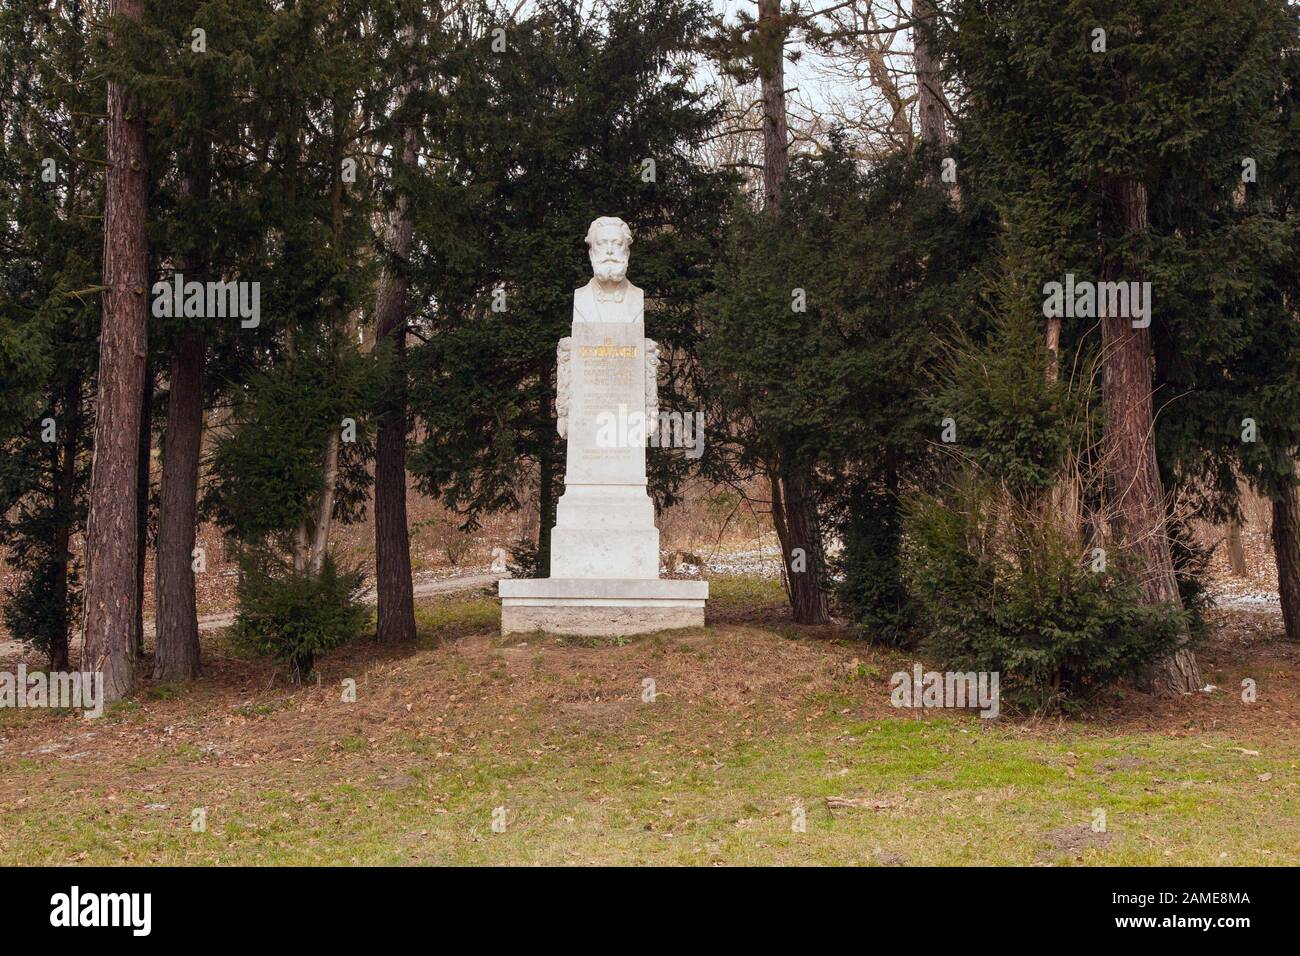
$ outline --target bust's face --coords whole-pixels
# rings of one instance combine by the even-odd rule
[[[621,228],[611,225],[602,225],[596,231],[589,249],[589,257],[595,277],[604,282],[621,282],[626,275],[629,258],[629,243],[623,238]]]

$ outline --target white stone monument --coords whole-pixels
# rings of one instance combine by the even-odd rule
[[[592,222],[586,238],[594,278],[575,292],[571,335],[560,340],[557,350],[557,428],[567,442],[565,491],[559,500],[551,542],[551,577],[543,579],[503,579],[498,583],[502,606],[502,633],[545,631],[568,634],[615,636],[703,624],[708,582],[659,579],[659,532],[655,526],[653,503],[646,491],[646,440],[658,424],[657,382],[658,346],[645,336],[643,292],[626,279],[632,236],[624,221],[603,216]]]

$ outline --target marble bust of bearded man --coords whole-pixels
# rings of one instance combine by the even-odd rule
[[[600,217],[591,222],[585,238],[593,274],[592,280],[574,292],[574,322],[638,323],[644,319],[644,292],[627,279],[632,234],[626,223],[617,217]]]

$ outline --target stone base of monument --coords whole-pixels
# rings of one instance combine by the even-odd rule
[[[502,634],[539,631],[586,636],[619,636],[650,633],[662,630],[704,625],[704,606],[708,596],[708,582],[664,579],[587,578],[545,578],[541,579],[504,579],[499,582],[499,594],[502,601]]]

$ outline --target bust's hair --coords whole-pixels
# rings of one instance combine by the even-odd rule
[[[622,239],[630,246],[632,242],[632,235],[629,227],[624,221],[616,217],[602,216],[592,221],[585,238],[586,245],[590,249],[598,229],[603,226],[617,226],[620,230]]]

